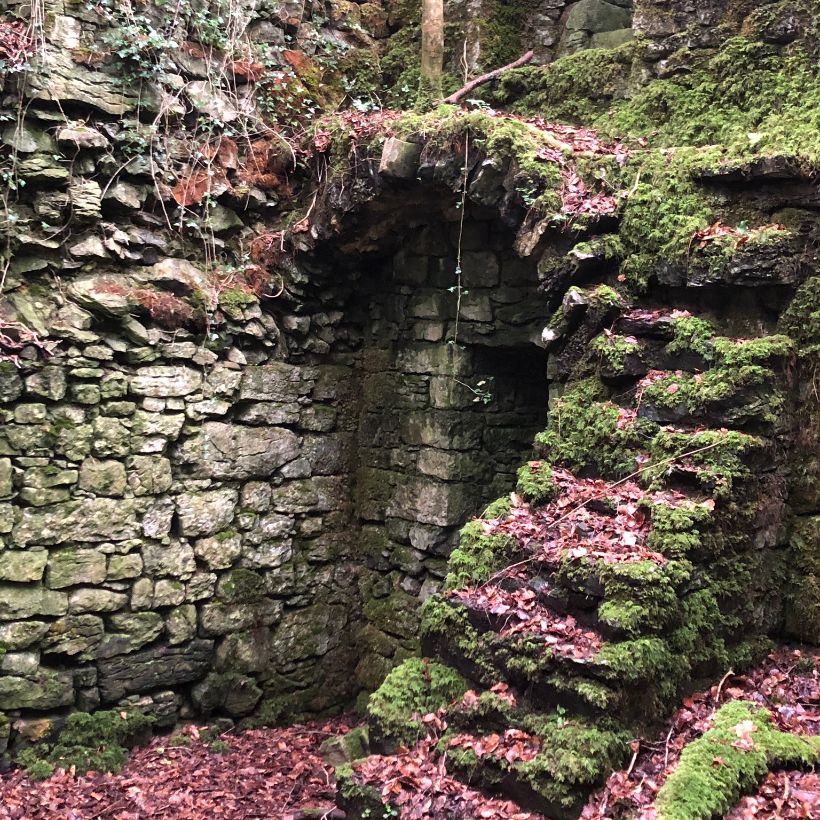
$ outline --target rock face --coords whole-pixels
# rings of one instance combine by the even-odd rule
[[[657,259],[652,310],[631,310],[611,287],[617,284],[616,215],[595,223],[593,241],[575,245],[584,219],[534,222],[533,191],[521,196],[522,171],[508,144],[490,157],[475,143],[466,157],[435,151],[422,134],[388,140],[356,159],[355,186],[334,179],[312,222],[292,224],[286,260],[270,225],[290,190],[291,154],[273,139],[249,146],[196,134],[213,163],[201,178],[181,133],[166,144],[144,127],[146,106],[170,115],[180,94],[212,122],[245,122],[255,68],[236,63],[230,88],[212,89],[204,56],[165,53],[160,86],[152,72],[138,101],[110,63],[95,64],[91,47],[109,21],[58,16],[49,22],[48,46],[22,92],[34,100],[23,128],[3,132],[3,146],[20,154],[12,252],[0,312],[0,396],[0,650],[0,709],[22,720],[64,709],[137,705],[167,724],[181,716],[315,713],[349,703],[419,648],[421,603],[440,594],[462,526],[497,496],[508,497],[553,404],[547,448],[580,474],[605,472],[616,458],[595,435],[609,421],[640,442],[682,426],[722,428],[760,439],[743,451],[744,502],[768,498],[764,512],[742,523],[761,560],[794,553],[809,580],[785,607],[789,634],[811,640],[817,624],[800,617],[816,603],[818,415],[810,363],[790,370],[790,352],[774,345],[771,363],[746,349],[721,367],[770,367],[771,378],[703,396],[701,377],[730,339],[747,332],[761,337],[806,279],[807,229],[785,243],[740,242],[724,265],[695,249],[685,265]],[[630,38],[631,3],[554,0],[514,19],[524,38],[538,33],[539,60]],[[717,4],[674,3],[638,3],[654,59],[634,66],[635,77],[671,69],[659,61],[686,31],[709,38]],[[653,641],[660,626],[620,622],[602,577],[561,575],[549,604],[584,617],[603,608],[610,628]],[[674,291],[699,319],[721,294],[744,292],[718,347],[682,349],[666,299]],[[334,6],[333,38],[366,50],[396,28],[394,8],[368,3]],[[297,3],[270,13],[250,27],[277,56],[285,38],[314,25]],[[788,165],[759,169],[784,205],[816,210],[816,197]],[[765,633],[781,615],[780,591],[761,583],[747,592],[755,610],[743,623]],[[755,171],[721,168],[707,180],[733,208]],[[453,631],[428,638],[427,647],[479,677]],[[787,500],[786,485],[794,417],[802,456]],[[641,464],[642,450],[625,432],[617,468]],[[670,471],[675,482],[698,484],[703,465],[685,463]],[[597,392],[559,401],[581,374],[595,379]],[[597,678],[606,670],[574,665],[567,679]],[[746,209],[771,223],[773,206],[754,200]],[[709,493],[730,481],[719,470],[708,474]],[[788,36],[788,26],[770,23],[767,42]],[[618,589],[643,589],[644,578],[624,578]],[[786,534],[786,500],[798,519]],[[493,506],[487,522],[505,516],[505,503]],[[512,674],[499,653],[492,673]],[[66,124],[56,99],[79,118]],[[670,599],[659,608],[685,621]],[[244,176],[251,159],[268,170]],[[682,600],[697,584],[675,587]],[[252,244],[263,256],[242,259]],[[236,263],[213,270],[223,255]]]

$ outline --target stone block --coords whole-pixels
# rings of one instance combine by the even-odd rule
[[[109,496],[122,496],[126,488],[126,475],[125,466],[120,462],[112,460],[99,460],[95,458],[88,458],[82,463],[79,474],[79,488],[96,495]]]
[[[46,405],[39,403],[30,403],[26,404],[19,404],[14,407],[14,419],[16,423],[23,424],[38,424],[44,422],[47,416],[47,412]]]
[[[154,640],[163,632],[164,624],[160,614],[152,612],[140,612],[138,613],[124,613],[112,615],[109,620],[109,625],[112,631],[104,636],[95,651],[95,657],[99,659],[108,658],[133,652]]]
[[[155,500],[146,511],[142,520],[142,532],[146,537],[160,539],[170,534],[175,508],[173,500],[167,497],[160,497]]]
[[[156,581],[153,588],[153,593],[152,606],[155,607],[177,606],[185,601],[186,595],[186,586],[182,581],[170,578],[161,578]]]
[[[466,288],[493,288],[499,284],[500,276],[500,268],[497,255],[488,251],[465,251],[462,255],[462,285]]]
[[[473,369],[470,353],[454,345],[428,344],[407,345],[397,355],[396,368],[403,373],[412,373],[438,375],[469,375]]]
[[[197,680],[205,675],[211,665],[213,650],[213,641],[197,639],[185,644],[175,646],[163,645],[99,661],[99,683],[102,700],[106,703],[116,702],[128,694],[145,692],[165,687],[174,687]]]
[[[405,478],[397,487],[394,495],[387,507],[387,515],[437,526],[456,526],[468,519],[470,515],[478,512],[476,495],[470,484],[441,483],[421,478]]]
[[[100,617],[88,614],[82,615],[71,615],[58,619],[51,624],[42,642],[43,652],[47,654],[52,653],[72,656],[90,652],[102,639],[104,632],[104,624]]]
[[[84,584],[92,585],[102,583],[106,578],[106,555],[95,549],[74,549],[70,548],[52,552],[48,560],[47,586],[52,589],[57,589]]]
[[[427,411],[409,413],[403,418],[401,432],[404,443],[415,446],[420,445],[446,450],[471,450],[480,447],[482,438],[482,430],[465,412]]]
[[[123,420],[113,417],[99,416],[93,420],[93,430],[94,436],[92,444],[92,448],[95,454],[100,457],[125,456],[131,452],[131,430]]]
[[[25,381],[27,394],[55,401],[61,400],[66,395],[66,376],[63,368],[56,366],[47,366],[26,377]]]
[[[194,537],[211,535],[227,528],[232,521],[238,498],[238,492],[232,488],[199,492],[190,492],[177,496],[175,500],[181,534],[187,537]]]
[[[85,587],[72,590],[69,594],[69,612],[73,614],[103,612],[112,612],[123,608],[128,602],[128,596],[122,593],[100,588]]]
[[[265,598],[252,604],[232,604],[216,601],[204,604],[199,610],[199,624],[200,634],[206,636],[217,636],[245,630],[257,626],[269,626],[277,622],[281,615],[283,607],[281,602]]]
[[[194,545],[194,553],[197,558],[204,562],[212,569],[225,569],[230,567],[240,556],[242,552],[242,540],[239,534],[232,530],[226,530],[221,533],[218,533],[214,536],[197,540]]]
[[[631,27],[632,16],[629,10],[603,0],[579,0],[571,6],[565,24],[566,30],[570,32],[583,31],[594,33],[612,31]]]
[[[143,508],[143,504],[133,499],[88,498],[59,504],[43,509],[25,508],[12,531],[12,541],[18,546],[26,546],[30,544],[51,545],[73,542],[121,541],[136,537],[139,533],[138,514]]]
[[[19,621],[4,624],[0,624],[0,645],[11,651],[23,649],[39,642],[49,630],[49,623],[41,621]]]
[[[174,645],[188,641],[194,638],[196,634],[197,624],[197,614],[195,606],[189,604],[185,604],[170,611],[165,620],[165,628],[169,644]]]
[[[13,493],[12,470],[12,464],[10,458],[0,458],[0,498],[10,497]]]
[[[389,137],[384,144],[378,170],[382,176],[399,179],[414,179],[418,173],[421,154],[421,146],[417,144],[408,142],[395,137]]]
[[[289,664],[302,660],[322,656],[339,645],[347,620],[345,608],[318,604],[306,608],[285,613],[272,635],[271,650],[272,657],[282,660]]]
[[[68,595],[63,592],[47,590],[38,585],[31,585],[23,586],[11,584],[0,583],[0,619],[7,620],[37,616],[59,616],[65,614],[68,609]]]
[[[142,551],[143,565],[145,573],[151,576],[171,576],[179,578],[188,578],[196,571],[196,563],[192,547],[184,542],[175,541],[169,544],[146,543]]]
[[[39,651],[7,651],[0,659],[0,674],[23,676],[31,676],[37,673],[40,663],[40,655]]]
[[[143,565],[142,556],[136,553],[122,555],[111,555],[108,560],[107,580],[121,580],[135,578],[141,574]]]
[[[49,553],[45,550],[27,550],[25,551],[7,551],[0,553],[0,581],[11,581],[20,583],[41,581]]]
[[[186,444],[186,455],[192,460],[196,474],[213,478],[243,480],[241,479],[268,477],[282,466],[301,455],[297,437],[291,430],[275,427],[254,429],[218,422],[205,422],[202,434]]]
[[[159,398],[176,397],[184,397],[199,390],[202,385],[202,376],[200,372],[185,366],[165,366],[160,365],[140,368],[130,380],[130,386],[131,392],[137,395]]]
[[[36,676],[28,677],[0,676],[0,701],[5,709],[51,709],[72,705],[74,698],[73,678],[70,672],[40,669]]]
[[[279,362],[245,368],[242,374],[239,395],[239,400],[268,401],[286,403],[297,401],[301,397],[308,395],[313,388],[315,381],[314,374],[301,367]]]

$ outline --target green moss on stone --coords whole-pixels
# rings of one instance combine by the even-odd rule
[[[448,564],[448,572],[444,584],[444,589],[456,589],[464,586],[484,583],[496,572],[508,563],[515,546],[514,540],[508,536],[500,534],[485,534],[483,521],[478,519],[470,522],[463,527],[460,534],[459,546],[451,553]]]
[[[659,820],[704,820],[723,815],[735,804],[742,794],[752,789],[768,770],[775,768],[810,767],[820,764],[820,738],[799,736],[778,731],[772,724],[768,713],[748,702],[734,701],[723,705],[714,716],[711,729],[700,738],[685,747],[677,766],[659,792],[656,805]]]
[[[519,468],[517,475],[516,492],[523,500],[533,505],[543,504],[555,498],[559,488],[553,477],[552,471],[548,465],[537,462],[531,462]]]
[[[410,658],[391,671],[377,691],[370,698],[367,708],[368,717],[382,736],[406,745],[411,745],[423,735],[425,730],[420,720],[422,716],[450,703],[460,697],[468,688],[466,681],[453,669],[424,658]]]

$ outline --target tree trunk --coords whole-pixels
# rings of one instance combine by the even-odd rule
[[[444,19],[443,0],[422,0],[422,16],[421,31],[422,35],[421,58],[421,77],[417,103],[419,107],[426,108],[442,99],[442,82],[444,42]]]

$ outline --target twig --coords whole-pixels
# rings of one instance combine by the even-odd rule
[[[522,66],[530,62],[534,55],[534,53],[531,49],[515,61],[499,68],[493,70],[465,84],[462,88],[445,98],[442,102],[448,104],[455,104],[476,88],[491,81],[505,72]]]
[[[665,741],[664,769],[666,769],[668,765],[669,753],[669,745],[674,729],[674,724],[670,729]]]
[[[638,741],[634,741],[634,750],[632,758],[630,763],[626,772],[626,776],[627,778],[631,775],[639,754],[640,748],[640,740],[636,740]]]
[[[716,706],[719,704],[721,692],[724,684],[728,678],[734,675],[734,671],[730,669],[723,677],[719,683],[716,694],[715,698],[715,702]]]

